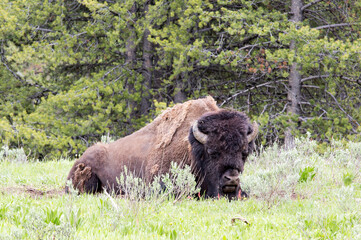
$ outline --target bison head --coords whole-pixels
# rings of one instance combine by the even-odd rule
[[[221,110],[217,112],[207,113],[205,114],[193,124],[189,134],[189,140],[192,148],[193,160],[194,158],[193,166],[194,172],[200,185],[202,193],[207,197],[227,196],[230,199],[237,197],[240,191],[239,175],[243,172],[245,162],[248,156],[253,149],[254,145],[254,138],[256,137],[258,130],[257,124],[251,125],[246,115],[236,111]]]

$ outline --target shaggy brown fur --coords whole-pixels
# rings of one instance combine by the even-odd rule
[[[109,144],[98,143],[87,149],[81,157],[76,161],[69,174],[67,179],[72,181],[73,186],[81,192],[95,193],[100,191],[104,188],[108,191],[122,192],[117,186],[117,179],[125,167],[135,175],[142,178],[149,183],[153,180],[155,176],[169,172],[171,162],[176,162],[180,165],[186,164],[190,165],[201,187],[202,192],[207,196],[214,197],[221,195],[226,195],[231,199],[240,194],[239,181],[239,175],[243,170],[244,164],[249,153],[253,147],[253,142],[247,138],[256,133],[245,114],[236,111],[222,110],[217,107],[215,100],[211,97],[188,101],[182,104],[178,104],[166,110],[151,123],[130,135]],[[202,135],[206,138],[197,138]]]
[[[171,162],[184,163],[191,165],[191,160],[190,145],[188,141],[189,130],[194,122],[198,119],[205,113],[219,110],[214,99],[210,96],[205,98],[188,101],[182,104],[177,104],[173,107],[166,110],[152,122],[146,126],[130,135],[109,144],[98,143],[88,148],[80,158],[76,161],[69,174],[67,179],[72,181],[73,186],[81,192],[90,192],[99,191],[99,188],[104,187],[109,190],[113,190],[117,185],[116,178],[119,177],[125,166],[136,175],[150,182],[156,175],[168,172]],[[83,184],[90,180],[89,170],[99,178],[99,184],[91,189],[85,189]]]
[[[73,181],[77,183],[76,188],[78,188],[82,194],[84,191],[84,183],[88,181],[89,181],[90,178],[92,173],[91,170],[91,168],[89,166],[85,167],[86,166],[82,163],[81,163],[77,165],[74,173],[74,177]]]

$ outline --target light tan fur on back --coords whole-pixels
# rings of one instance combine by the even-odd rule
[[[97,144],[87,149],[81,158],[76,161],[67,178],[73,180],[73,185],[83,185],[82,180],[74,177],[75,173],[85,179],[88,175],[86,172],[82,173],[76,168],[80,164],[84,164],[84,169],[90,169],[100,180],[103,187],[112,188],[117,184],[116,179],[124,169],[125,166],[136,175],[143,178],[148,182],[152,180],[155,175],[162,174],[168,172],[172,161],[181,164],[187,164],[191,165],[191,156],[188,138],[189,131],[193,123],[205,113],[219,110],[214,99],[208,95],[208,97],[195,100],[191,100],[181,104],[177,104],[173,107],[167,109],[150,123],[141,129],[128,136],[121,138],[114,142],[109,144]]]

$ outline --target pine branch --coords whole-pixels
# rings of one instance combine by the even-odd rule
[[[301,11],[303,11],[308,8],[318,3],[319,2],[324,1],[322,0],[316,0],[312,2],[305,5],[301,8]]]
[[[342,112],[348,117],[349,121],[354,123],[358,126],[360,126],[360,124],[350,115],[346,112],[336,98],[333,94],[325,90],[326,93],[331,96],[332,100],[333,99],[335,103]],[[302,87],[307,87],[319,89],[321,88],[318,86],[309,85],[305,86]]]
[[[326,74],[328,75],[320,75],[312,76],[305,78],[301,79],[301,83],[305,82],[305,81],[321,78],[326,78],[330,76],[330,74]]]
[[[1,61],[2,63],[13,76],[19,81],[23,84],[25,85],[27,84],[18,74],[13,71],[7,62],[6,58],[5,57],[5,49],[3,47],[3,42],[2,40],[0,49]]]
[[[34,84],[32,84],[23,79],[22,77],[13,70],[7,61],[7,60],[5,56],[4,42],[2,39],[0,49],[0,58],[1,62],[12,75],[25,86],[37,87],[41,89],[41,93],[38,93],[33,96],[43,96],[43,94],[47,92],[52,92],[55,96],[56,92],[53,91],[36,83]]]
[[[356,25],[360,25],[361,23],[342,23],[338,24],[333,24],[325,25],[313,28],[318,30],[322,29],[331,28],[342,27]]]
[[[223,101],[220,105],[220,107],[221,107],[225,104],[229,102],[238,96],[248,92],[254,89],[261,87],[266,86],[273,83],[285,82],[287,80],[280,80],[276,81],[271,81],[257,85],[253,87],[245,89],[246,90],[239,91],[239,92],[234,94],[230,97]]]
[[[320,75],[310,76],[302,79],[301,82],[302,83],[310,80],[322,78],[326,78],[332,76],[330,75],[332,74],[328,74],[324,75]],[[332,75],[334,77],[340,77],[340,78],[348,81],[351,82],[359,84],[361,84],[360,80],[358,79],[354,79],[347,77],[340,75],[342,76],[336,75]]]
[[[332,97],[336,104],[343,113],[348,117],[351,122],[353,122],[357,124],[357,126],[360,126],[360,124],[347,113],[342,107],[337,100],[330,92],[326,91],[324,91]]]

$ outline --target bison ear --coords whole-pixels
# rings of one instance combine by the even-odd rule
[[[249,133],[248,133],[247,137],[248,143],[252,142],[256,137],[258,133],[258,124],[254,121],[252,125],[253,131]]]

